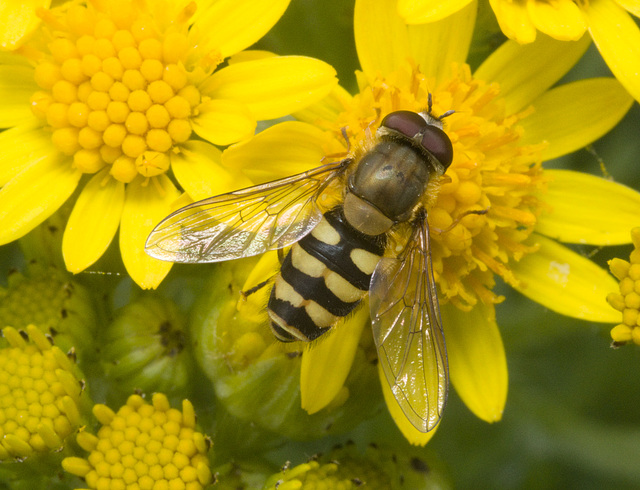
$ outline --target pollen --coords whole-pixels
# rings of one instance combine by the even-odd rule
[[[54,38],[47,45],[48,51],[39,58],[34,77],[41,90],[31,96],[31,111],[52,128],[52,143],[63,153],[73,157],[74,166],[85,173],[94,173],[108,165],[112,165],[121,157],[135,161],[148,152],[165,154],[168,160],[176,146],[188,140],[192,133],[191,118],[201,98],[198,88],[190,81],[191,75],[185,68],[185,59],[189,52],[187,37],[188,21],[186,17],[165,29],[159,27],[134,5],[123,0],[110,2],[108,11],[102,11],[94,4],[78,5],[65,9],[52,9],[43,20],[51,25]],[[135,164],[113,169],[110,173],[113,177],[124,182],[132,181],[131,169],[137,169]]]
[[[90,453],[87,458],[69,457],[62,461],[63,468],[68,472],[83,478],[90,489],[142,488],[183,488],[196,490],[207,486],[213,480],[207,455],[212,442],[196,429],[195,415],[191,402],[184,400],[182,410],[172,409],[166,396],[156,392],[150,405],[139,395],[131,395],[125,404],[116,413],[104,405],[95,405],[93,411],[101,426],[96,435],[85,432],[78,433],[77,441],[80,447]]]
[[[454,160],[443,177],[429,184],[423,204],[427,210],[434,272],[440,291],[441,300],[450,302],[464,310],[472,308],[479,300],[486,303],[498,303],[503,299],[492,292],[495,274],[511,285],[516,285],[516,280],[509,268],[511,262],[536,249],[523,243],[533,230],[542,207],[537,196],[545,189],[545,179],[541,165],[541,155],[544,145],[524,145],[520,143],[522,131],[517,124],[536,108],[528,108],[517,114],[507,114],[497,85],[474,79],[468,65],[453,66],[451,78],[438,84],[421,73],[415,65],[408,64],[387,77],[369,81],[369,87],[354,97],[352,106],[339,117],[335,137],[341,140],[340,128],[349,128],[350,143],[359,151],[370,143],[370,133],[387,113],[398,110],[425,111],[432,99],[432,115],[437,117],[450,110],[455,111],[442,119],[443,127],[453,144]]]
[[[4,461],[16,458],[25,458],[35,454],[56,450],[63,446],[65,438],[81,425],[79,404],[83,393],[81,382],[77,377],[75,367],[69,359],[58,347],[54,346],[41,330],[30,324],[23,333],[11,327],[6,327],[1,332],[8,345],[0,350],[0,383],[3,388],[3,394],[0,400],[0,460]]]
[[[621,313],[621,322],[610,331],[614,346],[618,346],[632,342],[640,346],[640,227],[635,227],[631,232],[634,249],[631,253],[628,261],[616,257],[609,262],[610,271],[619,281],[619,293],[609,293],[607,300],[612,307]]]

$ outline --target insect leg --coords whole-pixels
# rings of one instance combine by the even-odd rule
[[[472,214],[479,215],[484,215],[488,213],[489,209],[490,208],[486,208],[482,210],[469,210],[463,213],[454,220],[447,228],[443,229],[432,228],[433,231],[439,234],[443,234],[450,231],[465,217]]]
[[[245,291],[240,291],[241,296],[245,299],[250,295],[255,293],[267,285],[272,281],[274,276],[273,276],[266,280],[265,280],[254,286]]]

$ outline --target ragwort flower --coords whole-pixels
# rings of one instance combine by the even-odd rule
[[[604,301],[614,282],[604,270],[558,242],[606,245],[628,242],[627,223],[640,210],[640,195],[622,185],[577,172],[544,170],[541,162],[580,149],[610,130],[628,110],[633,101],[614,78],[584,80],[550,89],[582,55],[588,44],[584,40],[567,44],[544,38],[523,47],[509,40],[472,73],[465,62],[475,21],[475,4],[438,22],[422,26],[405,26],[390,3],[376,0],[357,0],[355,14],[356,45],[363,72],[358,74],[360,92],[353,97],[338,87],[327,99],[296,115],[305,122],[284,122],[259,133],[253,140],[230,147],[222,156],[227,165],[240,165],[251,178],[314,167],[323,156],[347,151],[341,129],[345,127],[351,146],[359,146],[368,127],[373,131],[388,112],[399,110],[424,111],[432,93],[434,115],[454,110],[443,122],[453,144],[454,158],[427,213],[431,230],[431,253],[439,292],[452,382],[462,399],[477,416],[489,422],[501,419],[507,391],[507,370],[504,349],[495,319],[495,305],[504,299],[493,293],[496,276],[532,299],[557,312],[594,322],[616,322],[615,315]],[[327,406],[340,391],[354,356],[361,328],[337,328],[335,333],[303,353],[301,378],[302,404],[311,414]],[[384,394],[393,417],[411,442],[424,444],[434,433],[420,434],[405,420],[381,373]],[[338,345],[342,355],[334,354]]]
[[[89,489],[141,488],[181,488],[193,490],[205,488],[213,480],[207,455],[211,443],[203,434],[197,431],[194,409],[188,400],[184,400],[182,411],[171,408],[165,395],[157,393],[152,397],[152,404],[147,403],[140,395],[131,395],[125,405],[115,412],[105,405],[95,405],[93,411],[101,426],[96,435],[83,431],[78,434],[77,441],[82,448],[90,453],[87,458],[68,457],[61,462],[65,470],[84,479]]]
[[[30,324],[23,333],[11,327],[5,327],[1,332],[9,345],[0,349],[0,433],[0,461],[27,458],[36,454],[53,451],[62,447],[66,438],[83,423],[83,406],[86,399],[76,367],[58,347],[54,346],[41,330]]]
[[[489,0],[501,29],[506,36],[522,44],[534,42],[538,31],[558,40],[571,41],[579,40],[587,30],[614,75],[636,100],[640,101],[640,29],[632,16],[640,17],[640,4],[636,1],[613,0]],[[398,0],[398,11],[408,24],[417,24],[436,21],[459,10],[472,2],[472,0]]]
[[[68,2],[50,10],[36,10],[44,22],[14,54],[4,54],[0,66],[0,127],[9,128],[1,134],[0,186],[0,245],[22,237],[52,214],[80,187],[80,191],[65,230],[62,247],[67,268],[75,274],[91,265],[103,254],[119,229],[119,244],[125,266],[135,281],[144,288],[156,287],[172,266],[144,254],[144,242],[153,225],[170,212],[179,192],[168,171],[193,200],[244,186],[250,182],[235,170],[223,168],[216,145],[229,145],[253,134],[257,120],[281,117],[325,96],[336,83],[334,69],[320,61],[303,57],[278,57],[267,54],[237,54],[263,36],[283,13],[290,1],[220,0],[211,2],[167,1],[133,2],[120,0],[104,3]],[[219,64],[236,54],[223,69]]]
[[[59,348],[67,351],[73,348],[80,357],[81,361],[94,356],[96,326],[97,322],[93,303],[88,291],[78,283],[69,280],[69,274],[53,267],[45,267],[36,263],[31,263],[24,273],[15,272],[8,277],[8,289],[0,288],[0,323],[10,325],[18,329],[23,329],[32,324],[51,337]]]

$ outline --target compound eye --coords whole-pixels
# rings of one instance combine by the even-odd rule
[[[380,125],[389,129],[394,130],[411,139],[417,134],[423,131],[427,125],[427,123],[424,118],[417,113],[403,110],[389,113],[382,121]]]
[[[425,129],[421,143],[423,147],[437,159],[445,168],[445,169],[449,167],[453,158],[453,147],[451,141],[445,132],[436,126],[428,125]]]

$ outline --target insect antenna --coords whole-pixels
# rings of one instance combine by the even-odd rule
[[[456,112],[455,110],[449,110],[439,116],[433,116],[432,111],[433,102],[432,99],[432,95],[430,91],[428,94],[428,104],[427,113],[439,121],[441,121],[446,117],[450,116]]]

